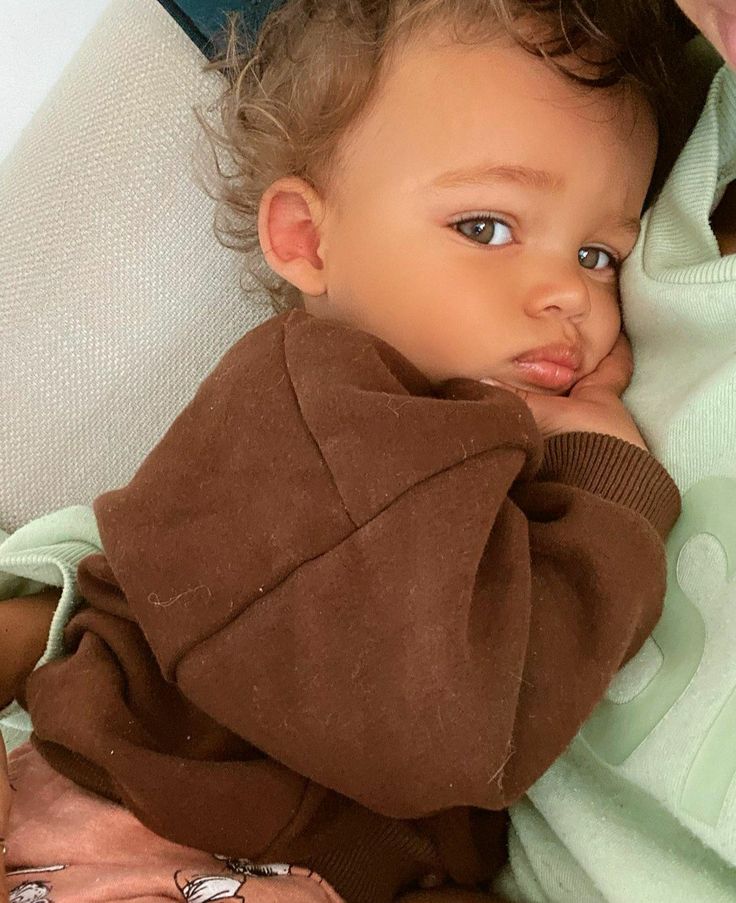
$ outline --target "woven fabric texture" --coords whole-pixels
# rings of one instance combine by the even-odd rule
[[[0,169],[0,334],[4,356],[0,387],[0,526],[10,532],[34,517],[66,505],[90,503],[96,495],[126,481],[225,350],[246,331],[272,314],[266,298],[243,292],[238,279],[243,266],[264,267],[261,256],[248,262],[218,244],[212,229],[213,203],[193,179],[199,128],[192,107],[207,105],[220,89],[220,76],[202,71],[204,57],[155,0],[113,0]]]

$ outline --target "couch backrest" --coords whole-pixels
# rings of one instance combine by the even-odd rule
[[[3,353],[0,383],[0,526],[10,531],[35,516],[68,504],[89,503],[102,491],[125,482],[227,347],[272,313],[263,294],[258,300],[242,292],[238,279],[242,260],[218,244],[212,230],[213,203],[192,180],[192,157],[199,129],[191,107],[211,101],[220,87],[220,76],[202,71],[204,57],[156,0],[113,0],[0,170],[0,329]],[[264,265],[260,256],[249,261],[254,269]]]

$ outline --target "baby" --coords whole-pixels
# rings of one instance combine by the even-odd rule
[[[231,153],[225,226],[247,247],[257,240],[279,282],[273,291],[293,308],[252,331],[230,350],[126,487],[99,497],[94,507],[105,552],[81,563],[78,584],[87,603],[67,627],[68,656],[33,672],[21,695],[34,720],[34,748],[18,751],[6,866],[61,862],[62,854],[34,839],[40,777],[65,778],[125,807],[159,836],[193,850],[311,869],[347,901],[382,903],[415,885],[482,885],[494,875],[499,811],[521,795],[565,748],[622,663],[636,651],[659,618],[665,577],[662,541],[680,510],[677,489],[647,449],[619,397],[630,377],[630,356],[620,333],[617,272],[633,246],[656,158],[657,124],[644,91],[603,59],[604,44],[577,42],[575,24],[535,3],[426,1],[371,3],[290,1],[268,19],[255,54],[224,64],[233,81],[222,110]],[[98,817],[66,822],[66,839],[80,837],[121,807],[104,806]],[[72,867],[50,881],[56,903],[86,900],[82,890],[64,891]]]

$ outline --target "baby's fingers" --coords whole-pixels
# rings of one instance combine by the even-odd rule
[[[570,394],[575,395],[583,391],[591,389],[603,389],[614,392],[619,398],[629,384],[633,371],[633,358],[630,344],[625,335],[621,333],[611,351],[600,363],[595,370],[576,384]]]
[[[557,428],[560,412],[560,405],[562,401],[564,413],[564,404],[569,400],[554,396],[550,396],[527,390],[485,377],[482,382],[511,391],[525,402],[529,408],[542,435],[547,437],[563,430]]]
[[[557,396],[550,396],[532,392],[527,392],[524,399],[532,414],[539,430],[543,437],[547,438],[558,433],[567,431],[566,418],[565,414],[569,404],[569,399]]]

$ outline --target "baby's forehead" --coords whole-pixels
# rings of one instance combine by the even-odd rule
[[[581,162],[590,165],[589,156],[618,157],[641,154],[644,146],[656,146],[656,129],[653,115],[642,97],[629,88],[601,89],[578,84],[547,62],[539,60],[509,40],[502,38],[480,44],[414,39],[389,61],[373,100],[345,144],[344,164],[373,165],[381,168],[402,167],[408,179],[430,169],[439,172],[493,156],[497,163],[524,164],[541,169],[539,161]]]
[[[419,113],[421,125],[443,130],[447,124],[442,115],[453,114],[461,125],[470,123],[478,114],[487,120],[497,119],[502,102],[504,109],[516,104],[518,122],[523,125],[529,112],[545,108],[548,115],[563,121],[571,117],[581,118],[594,127],[608,127],[612,132],[624,134],[641,111],[652,115],[646,101],[633,84],[621,83],[614,87],[593,87],[586,82],[597,71],[590,65],[573,67],[576,77],[560,70],[558,63],[536,57],[502,33],[492,40],[470,43],[433,36],[418,35],[385,59],[374,94],[367,103],[364,116],[404,124],[403,133],[410,137]]]

